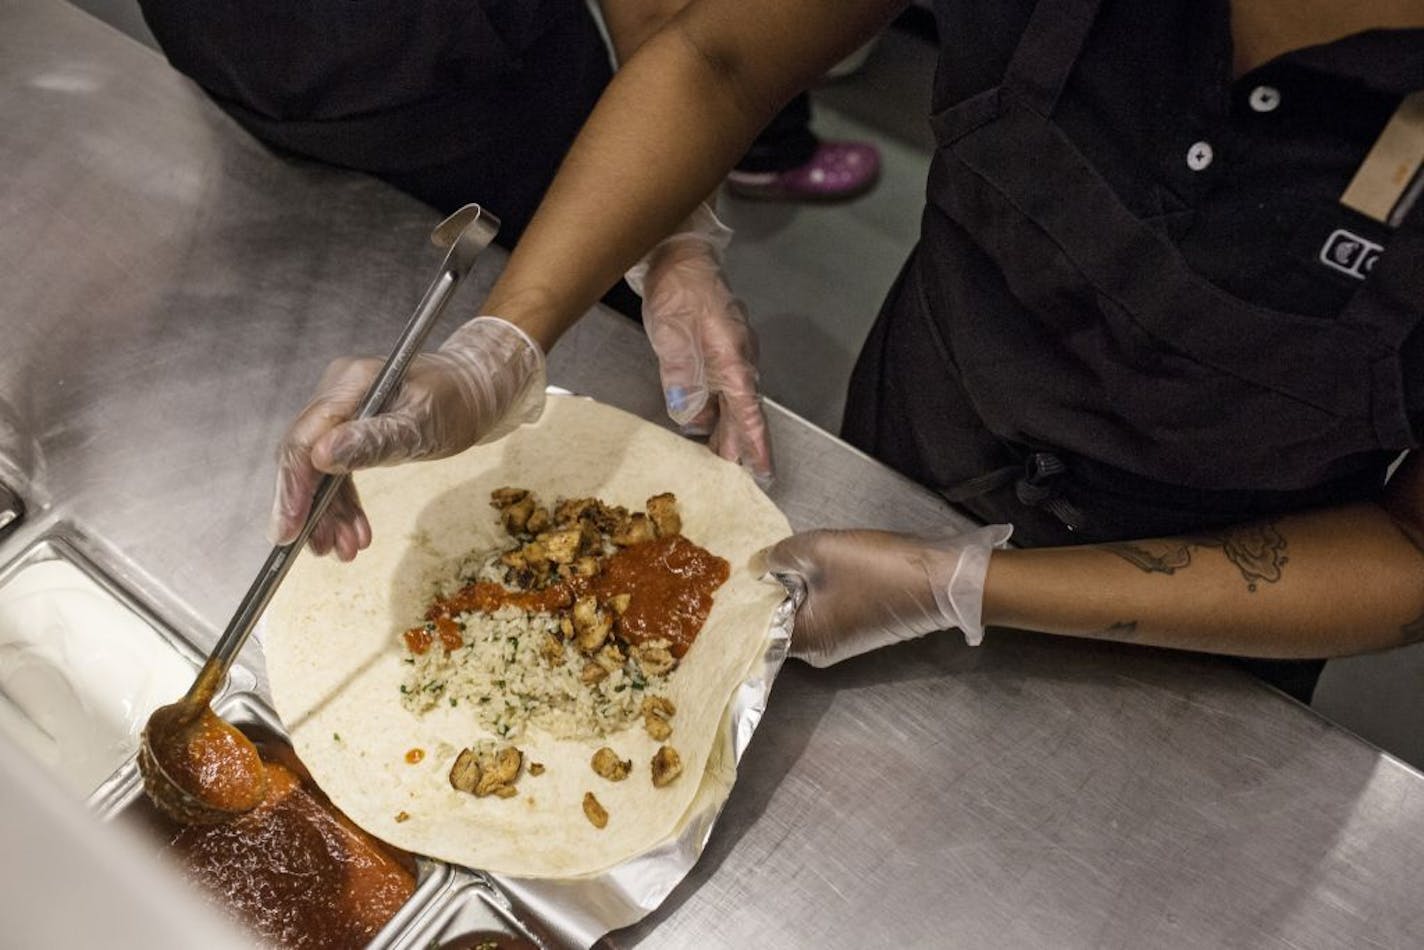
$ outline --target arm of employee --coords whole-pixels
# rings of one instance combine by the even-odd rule
[[[571,150],[539,210],[493,290],[486,306],[522,327],[547,349],[613,282],[663,236],[672,232],[716,187],[779,107],[872,35],[904,5],[902,0],[856,0],[838,5],[832,16],[815,0],[786,0],[772,5],[753,0],[693,0],[619,70]]]
[[[726,289],[715,260],[716,236],[680,229],[781,104],[872,35],[903,5],[903,0],[858,0],[827,16],[814,0],[793,0],[769,5],[751,0],[700,0],[687,6],[619,69],[484,306],[488,317],[462,327],[437,353],[417,358],[393,407],[372,421],[348,422],[374,368],[368,361],[336,361],[283,441],[269,535],[278,544],[296,537],[321,473],[450,456],[539,412],[544,353],[627,270],[648,253],[645,292],[655,316],[648,330],[659,357],[670,413],[689,430],[711,430],[709,446],[760,475],[770,475],[770,454],[756,390],[755,352],[741,307]],[[349,481],[311,537],[312,550],[349,560],[370,542],[371,530]],[[491,341],[498,358],[473,355]],[[614,35],[620,52],[638,41]]]
[[[1316,510],[1184,537],[1059,548],[1003,550],[1008,529],[998,525],[935,541],[870,531],[818,531],[791,537],[766,552],[769,570],[804,578],[808,596],[798,615],[792,653],[820,666],[935,630],[959,627],[973,643],[988,624],[1049,633],[1260,658],[1321,658],[1380,650],[1424,639],[1424,458],[1413,453],[1396,473],[1379,502]]]
[[[755,135],[788,99],[879,29],[903,3],[867,0],[839,5],[832,16],[809,0],[770,4],[733,0],[691,2],[620,69],[575,144],[487,302],[487,309],[511,320],[547,348],[662,235],[675,234],[646,255],[629,280],[645,294],[644,322],[658,356],[669,414],[687,430],[710,432],[709,446],[720,455],[743,464],[761,479],[771,475],[770,449],[756,388],[755,349],[743,309],[725,286],[715,255],[715,223],[688,229],[678,223],[699,218],[695,210],[743,154]]]

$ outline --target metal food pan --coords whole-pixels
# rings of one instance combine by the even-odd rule
[[[244,692],[232,694],[213,704],[214,711],[254,741],[263,745],[265,754],[309,781],[309,775],[294,751],[276,713],[258,695]],[[416,888],[412,896],[373,939],[368,948],[402,947],[401,936],[417,918],[422,918],[450,886],[453,873],[450,866],[415,854]],[[141,783],[137,783],[99,809],[102,819],[131,822],[138,827],[161,828],[164,821],[143,792]],[[130,763],[136,775],[136,763]]]
[[[20,522],[24,513],[24,506],[18,496],[4,484],[0,481],[0,537],[4,536]]]
[[[52,528],[22,549],[17,555],[0,565],[0,588],[5,587],[28,568],[48,562],[62,562],[76,570],[90,581],[118,607],[132,615],[153,630],[161,644],[171,650],[180,661],[195,672],[202,660],[202,655],[189,640],[115,579],[113,573],[100,565],[100,561],[85,550],[81,536],[70,527],[61,524]],[[89,803],[95,808],[123,792],[138,778],[130,760],[120,764],[89,793]],[[247,669],[235,667],[224,689],[230,690],[255,683],[255,679]]]
[[[203,661],[203,655],[192,643],[129,591],[126,587],[115,580],[110,572],[100,565],[98,559],[82,550],[82,543],[75,532],[67,526],[61,525],[50,530],[23,549],[17,556],[0,566],[0,586],[27,567],[46,561],[57,560],[65,561],[86,575],[123,606],[138,616],[155,629],[163,640],[195,668]],[[252,674],[242,671],[247,677]]]
[[[546,936],[537,935],[513,911],[506,899],[490,880],[475,872],[456,871],[456,881],[392,944],[393,950],[431,950],[478,945],[476,941],[492,941],[503,950],[527,950],[531,948],[551,948],[556,945]]]

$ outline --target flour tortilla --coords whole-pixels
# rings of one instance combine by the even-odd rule
[[[741,469],[697,445],[621,411],[581,398],[551,397],[541,422],[450,459],[358,473],[357,484],[376,538],[351,565],[302,554],[266,613],[263,644],[274,702],[301,759],[333,802],[360,826],[395,846],[458,864],[515,876],[568,878],[595,874],[655,846],[675,832],[697,795],[728,699],[766,645],[769,624],[784,591],[761,579],[750,563],[755,552],[789,534],[788,522]],[[685,536],[731,562],[731,571],[697,640],[669,679],[667,693],[678,708],[670,741],[683,760],[684,774],[664,789],[651,786],[649,763],[658,746],[638,724],[604,739],[559,740],[531,729],[517,742],[527,759],[547,766],[542,776],[521,775],[514,799],[480,798],[451,789],[446,776],[458,750],[493,735],[478,725],[470,709],[442,705],[420,716],[401,705],[402,632],[419,623],[440,579],[450,579],[464,556],[509,544],[489,503],[491,489],[508,485],[529,488],[548,504],[558,497],[592,496],[639,511],[649,496],[670,490],[678,496]],[[602,744],[635,763],[629,779],[615,784],[595,775],[588,762]],[[609,813],[608,827],[596,830],[582,813],[582,796],[591,790]],[[712,791],[714,802],[726,796],[732,773]],[[423,748],[423,761],[408,765],[406,752]]]

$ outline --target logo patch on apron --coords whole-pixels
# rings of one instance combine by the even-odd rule
[[[1366,239],[1344,229],[1336,229],[1329,236],[1320,250],[1318,258],[1320,262],[1340,272],[1363,281],[1370,273],[1383,249],[1382,245]]]

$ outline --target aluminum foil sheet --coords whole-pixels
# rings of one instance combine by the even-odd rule
[[[698,861],[728,795],[708,795],[707,778],[677,832],[660,846],[593,876],[571,880],[524,879],[491,874],[498,887],[514,900],[520,912],[535,915],[549,935],[564,945],[588,948],[606,933],[636,923],[658,908]],[[789,593],[773,617],[762,654],[733,693],[725,710],[718,742],[709,757],[708,772],[721,768],[736,769],[763,715],[774,680],[787,656],[796,609],[805,591],[794,579],[781,578]]]

